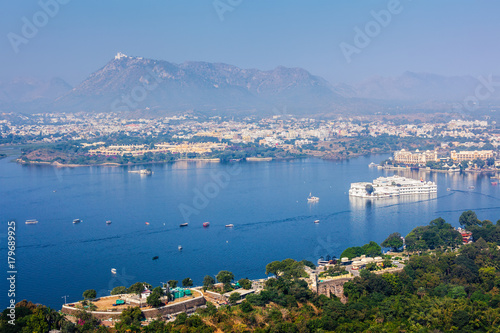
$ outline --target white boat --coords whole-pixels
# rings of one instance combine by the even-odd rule
[[[112,268],[111,271],[112,274],[116,274],[117,272],[118,271],[114,268]]]
[[[112,223],[109,219],[108,221],[107,219],[106,224],[108,224],[108,225]]]
[[[235,226],[232,224],[228,224],[224,226],[227,228],[232,228]]]
[[[307,199],[308,202],[315,202],[319,201],[319,197],[312,196],[311,192],[309,196]]]
[[[73,224],[77,224],[83,221],[79,219],[74,219],[73,222]]]
[[[28,219],[30,220],[26,220],[25,224],[37,224],[38,222],[38,220],[34,219]]]
[[[179,245],[178,248],[179,252],[180,251],[183,249],[181,245]]]
[[[320,220],[315,220],[314,223],[316,223],[316,224],[320,222]]]

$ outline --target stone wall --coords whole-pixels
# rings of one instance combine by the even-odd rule
[[[206,299],[202,296],[190,299],[177,303],[167,305],[159,308],[143,310],[143,312],[146,318],[155,318],[159,316],[163,316],[169,314],[173,314],[181,312],[186,312],[193,311],[197,308],[201,306],[206,304]],[[88,311],[94,316],[98,319],[103,320],[111,318],[114,319],[119,319],[121,312],[115,311]],[[80,309],[73,307],[63,305],[62,309],[62,313],[70,315],[76,315]]]
[[[351,278],[340,278],[338,279],[329,280],[317,283],[317,293],[329,297],[333,294],[340,299],[342,303],[347,303],[347,298],[344,294],[343,284],[353,279]]]

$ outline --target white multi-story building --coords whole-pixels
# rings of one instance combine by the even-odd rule
[[[391,197],[403,195],[413,195],[437,193],[437,186],[434,182],[430,181],[417,180],[409,178],[401,177],[396,175],[391,177],[380,177],[374,180],[373,183],[365,182],[352,183],[348,194],[351,196],[367,198],[376,198]],[[372,191],[371,193],[366,189],[371,187]]]

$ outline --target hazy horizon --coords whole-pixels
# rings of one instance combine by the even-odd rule
[[[94,1],[79,2],[67,0],[31,1],[2,3],[0,7],[4,16],[0,22],[0,31],[2,35],[0,59],[4,65],[0,75],[0,80],[7,81],[20,77],[31,77],[46,80],[58,76],[74,86],[112,59],[117,52],[176,63],[199,61],[225,63],[244,68],[271,70],[278,66],[300,67],[333,83],[352,83],[376,76],[398,76],[407,71],[452,76],[495,74],[499,48],[490,46],[500,25],[495,16],[500,8],[500,3],[490,1],[471,3],[465,1],[419,2],[404,0],[373,1],[369,3],[331,2],[321,0],[312,4],[301,1],[279,1],[272,3],[265,1],[224,0],[194,1],[195,5],[180,1],[151,1],[146,4],[130,1]]]

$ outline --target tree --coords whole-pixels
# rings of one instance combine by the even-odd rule
[[[161,296],[156,292],[152,292],[147,298],[147,304],[151,306],[152,307],[158,307],[162,305],[163,304],[161,301]]]
[[[140,282],[136,282],[128,288],[128,292],[131,293],[133,293],[139,295],[145,290],[145,286],[143,285],[146,283]]]
[[[129,307],[123,311],[120,315],[120,320],[118,324],[114,327],[120,332],[129,329],[132,331],[140,332],[141,320],[145,317],[143,313],[139,307]]]
[[[382,242],[381,245],[383,247],[389,247],[394,251],[398,251],[403,245],[403,241],[400,233],[396,232],[389,235],[387,239]]]
[[[124,286],[119,286],[117,287],[116,287],[112,289],[110,294],[113,295],[123,294],[127,293],[127,288]]]
[[[193,286],[193,282],[191,278],[188,277],[182,280],[182,286],[184,287],[188,287]]]
[[[222,271],[220,271],[216,276],[217,281],[218,281],[226,285],[231,283],[234,279],[234,274],[231,272],[224,270]]]
[[[50,328],[50,327],[46,320],[43,307],[38,307],[35,311],[29,318],[27,324],[28,332],[48,332]]]
[[[374,191],[374,189],[372,185],[371,184],[367,184],[365,187],[365,189],[368,195],[372,195],[372,194]]]
[[[460,217],[459,220],[460,225],[466,228],[472,226],[481,224],[479,219],[477,217],[476,213],[470,210],[463,212]]]
[[[83,295],[84,299],[93,299],[95,298],[97,294],[95,290],[94,289],[90,289],[85,291],[84,291]]]
[[[169,287],[172,288],[176,288],[178,283],[178,281],[176,280],[169,280],[168,283]]]
[[[159,287],[155,287],[152,291],[153,293],[157,293],[160,296],[164,296],[164,292],[161,286],[157,286]]]
[[[206,275],[203,280],[203,287],[206,289],[204,290],[213,288],[215,281],[214,277],[210,276],[211,275]]]
[[[282,277],[286,279],[303,277],[305,275],[304,266],[304,262],[298,262],[292,259],[288,258],[281,261],[274,261],[266,265],[266,274],[273,274],[278,278]]]
[[[244,313],[248,313],[253,311],[253,307],[252,306],[249,302],[245,300],[239,306],[242,312]]]
[[[247,290],[252,288],[252,282],[248,279],[244,278],[246,279],[240,279],[238,282],[238,283],[243,289],[247,289]]]
[[[372,257],[378,256],[382,254],[381,249],[381,248],[376,242],[372,241],[369,242],[369,243],[362,246],[363,251],[365,255]]]
[[[481,159],[477,159],[472,162],[476,165],[477,165],[478,168],[480,168],[484,167],[485,163],[485,161]]]
[[[486,164],[489,166],[494,166],[495,164],[495,159],[492,157],[491,157],[486,160]]]
[[[228,300],[232,305],[235,305],[241,298],[241,297],[240,293],[236,292],[232,293],[231,293]]]

